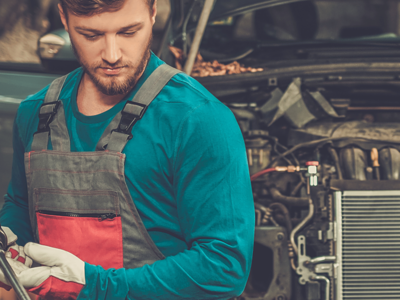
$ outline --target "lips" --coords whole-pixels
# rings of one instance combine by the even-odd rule
[[[115,68],[100,68],[104,73],[106,75],[118,75],[121,71],[124,68],[122,67],[119,67]]]

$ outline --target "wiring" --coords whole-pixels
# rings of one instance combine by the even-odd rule
[[[285,152],[280,154],[272,160],[271,161],[267,167],[267,169],[271,167],[274,163],[286,156],[291,155],[297,150],[301,148],[310,147],[316,146],[322,144],[328,143],[333,141],[346,140],[362,141],[380,143],[378,142],[385,143],[385,141],[372,139],[362,138],[357,138],[339,137],[335,137],[333,138],[325,138],[308,142],[302,143],[299,144],[286,151]],[[400,142],[393,142],[393,144],[399,144],[400,146]]]
[[[269,168],[262,171],[256,173],[250,177],[251,181],[253,181],[257,178],[265,174],[273,172],[276,172],[276,168],[275,167],[273,168]]]

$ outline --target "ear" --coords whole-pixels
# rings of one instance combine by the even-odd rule
[[[155,0],[153,6],[152,11],[151,22],[152,20],[152,24],[153,26],[156,20],[157,10],[157,0]]]
[[[68,24],[66,14],[66,12],[64,12],[62,7],[60,3],[59,2],[58,7],[60,15],[61,21],[66,31],[68,32]]]

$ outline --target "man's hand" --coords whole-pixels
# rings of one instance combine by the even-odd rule
[[[7,245],[8,247],[5,255],[9,263],[14,270],[17,275],[21,273],[21,272],[30,268],[32,264],[32,260],[28,257],[26,255],[24,251],[24,247],[20,246],[16,244],[17,236],[7,227],[2,227],[2,229],[5,233],[7,237]],[[0,269],[0,287],[10,291],[11,288],[2,271]]]
[[[85,263],[74,255],[66,251],[38,244],[34,243],[27,243],[24,248],[24,253],[42,266],[26,269],[18,274],[19,279],[22,284],[28,291],[47,299],[76,299],[85,284]]]

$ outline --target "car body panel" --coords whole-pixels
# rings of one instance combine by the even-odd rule
[[[278,5],[303,1],[304,0],[242,0],[233,0],[225,1],[217,0],[215,4],[214,8],[210,16],[209,21],[212,22],[226,17],[233,16],[250,12],[260,9],[266,8]]]
[[[4,202],[2,195],[6,193],[9,180],[10,180],[12,163],[12,132],[14,119],[20,102],[30,95],[34,94],[52,82],[52,81],[60,75],[36,73],[22,72],[4,71],[0,71],[0,156],[0,164],[1,168],[0,175],[0,206]]]

